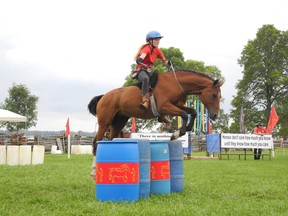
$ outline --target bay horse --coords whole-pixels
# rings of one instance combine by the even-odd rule
[[[187,131],[191,131],[193,127],[195,118],[197,113],[195,109],[186,107],[184,106],[188,95],[199,95],[199,98],[208,110],[209,118],[213,120],[216,119],[220,109],[221,88],[223,81],[213,79],[205,74],[188,70],[180,70],[173,72],[160,73],[158,76],[158,82],[152,90],[155,99],[160,121],[164,119],[165,115],[180,116],[182,119],[182,124],[178,131],[174,132],[171,137],[171,141],[184,135]],[[141,90],[138,86],[129,86],[127,87],[123,87],[112,90],[105,94],[93,98],[88,105],[89,112],[98,118],[98,131],[93,143],[93,155],[94,155],[91,175],[95,177],[95,168],[96,164],[95,160],[97,147],[97,141],[102,140],[106,131],[110,128],[109,141],[118,136],[126,124],[130,117],[134,117],[144,119],[151,119],[155,117],[151,109],[147,111],[144,111],[139,108],[139,105],[142,101]],[[191,114],[191,120],[187,126],[188,114]]]

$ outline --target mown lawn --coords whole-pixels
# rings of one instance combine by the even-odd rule
[[[14,166],[0,165],[0,215],[47,215],[105,215],[109,216],[124,215],[130,216],[139,215],[227,215],[288,215],[288,155],[284,155],[279,149],[271,161],[267,159],[255,161],[250,157],[246,160],[237,158],[218,160],[184,160],[185,187],[184,192],[167,195],[153,195],[147,199],[142,199],[138,202],[126,203],[98,202],[95,197],[95,184],[89,177],[92,155],[71,155],[71,159],[67,159],[67,155],[45,155],[45,161],[43,165],[25,166]]]

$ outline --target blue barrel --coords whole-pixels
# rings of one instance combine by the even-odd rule
[[[139,194],[140,198],[148,198],[150,195],[150,187],[151,183],[150,176],[151,156],[150,141],[148,140],[138,140],[139,142],[139,152],[140,172],[140,192]]]
[[[139,200],[139,153],[138,142],[125,140],[125,141],[116,140],[114,141],[98,141],[98,144],[96,158],[96,198],[101,201],[116,201],[114,202],[125,201],[130,202]]]
[[[169,152],[168,141],[157,141],[152,140],[154,141],[150,141],[151,153],[151,175],[151,193],[154,194],[170,194],[171,190],[170,177],[170,169],[169,156]]]
[[[171,192],[182,192],[184,189],[184,170],[183,151],[182,142],[178,140],[174,140],[169,142],[169,146],[170,164],[170,174],[171,188]]]
[[[150,195],[150,182],[151,184],[150,175],[150,171],[151,155],[150,144],[149,140],[143,139],[135,139],[119,138],[115,138],[112,140],[132,140],[138,142],[139,152],[139,160],[140,174],[139,187],[140,185],[139,192],[139,198],[148,198]]]

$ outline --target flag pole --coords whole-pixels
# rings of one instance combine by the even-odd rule
[[[136,121],[135,117],[132,117],[131,130],[132,133],[136,133]]]
[[[67,140],[68,138],[68,159],[70,159],[70,145],[71,147],[70,142],[70,135],[69,133]]]

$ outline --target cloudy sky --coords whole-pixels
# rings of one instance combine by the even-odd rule
[[[68,116],[70,120],[70,127],[72,131],[81,130],[91,132],[95,130],[96,118],[88,113],[87,106],[91,98],[121,86],[130,72],[130,67],[133,62],[133,57],[139,46],[144,43],[147,32],[154,30],[159,31],[165,37],[161,40],[160,47],[168,48],[173,46],[181,50],[186,60],[191,59],[203,62],[207,65],[215,65],[220,69],[226,81],[222,89],[222,94],[226,101],[220,105],[227,114],[231,108],[230,102],[236,93],[235,86],[238,80],[242,78],[242,68],[236,63],[245,45],[256,37],[256,32],[265,24],[272,24],[278,29],[285,32],[288,28],[288,0],[265,0],[259,1],[243,0],[239,1],[223,0],[177,0],[156,1],[110,0],[101,1],[91,0],[0,0],[0,104],[8,95],[8,89],[14,84],[25,84],[32,94],[40,98],[38,105],[38,124],[30,130],[65,130],[65,126]]]

